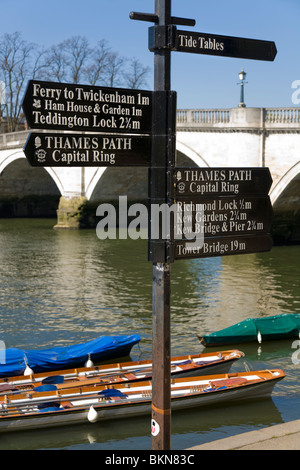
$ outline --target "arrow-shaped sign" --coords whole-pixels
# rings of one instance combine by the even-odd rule
[[[174,25],[169,25],[164,29],[160,26],[156,26],[149,28],[149,49],[153,51],[167,47],[174,51],[228,57],[249,59],[269,61],[273,61],[277,53],[276,44],[272,41],[260,40],[228,36],[223,36],[214,34],[198,32],[178,30]]]
[[[24,148],[24,152],[29,163],[33,166],[52,167],[56,166],[65,167],[77,167],[92,166],[96,167],[143,166],[149,166],[151,155],[151,136],[144,136],[117,134],[89,134],[67,133],[63,134],[55,133],[31,133],[28,138]]]
[[[256,195],[267,195],[272,185],[272,179],[269,168],[265,167],[250,167],[232,168],[227,167],[213,168],[198,168],[178,167],[173,169],[173,196],[176,200],[179,197],[188,197],[219,196]]]
[[[89,132],[105,132],[135,134],[147,134],[151,132],[152,104],[152,91],[94,86],[30,80],[25,93],[22,105],[26,119],[30,128],[35,129],[41,129]]]

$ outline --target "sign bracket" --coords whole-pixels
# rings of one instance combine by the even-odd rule
[[[143,13],[137,12],[130,12],[129,17],[134,20],[146,21],[150,22],[159,23],[159,16],[154,14]],[[176,17],[171,16],[170,19],[170,24],[176,25],[174,24],[185,26],[195,26],[196,22],[196,20],[192,19]]]

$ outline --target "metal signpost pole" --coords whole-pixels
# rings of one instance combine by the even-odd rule
[[[152,295],[153,299],[152,316],[152,346],[153,368],[152,413],[151,427],[152,431],[152,450],[167,450],[171,448],[171,438],[170,368],[170,264],[166,258],[166,240],[160,239],[155,241],[151,240],[149,254],[153,264],[153,276]],[[150,172],[150,204],[149,211],[153,204],[166,204],[167,179],[169,162],[168,149],[170,142],[168,119],[168,102],[170,86],[170,77],[171,69],[170,64],[171,54],[170,49],[165,48],[154,52],[154,83],[153,124],[152,158]],[[155,0],[155,13],[158,17],[158,26],[165,26],[170,23],[171,7],[171,0]],[[151,229],[157,231],[160,227],[154,227],[152,220]],[[165,234],[160,233],[160,238]]]
[[[172,203],[172,170],[175,164],[176,114],[176,93],[170,90],[171,82],[171,51],[173,47],[175,24],[194,25],[195,21],[171,16],[171,0],[155,0],[155,14],[150,14],[131,12],[130,19],[154,22],[156,26],[149,28],[149,49],[154,52],[154,82],[152,124],[152,147],[151,166],[149,170],[149,209],[152,213],[152,207],[164,206],[168,217],[167,207]],[[152,410],[151,432],[152,436],[152,449],[157,450],[169,450],[171,446],[171,405],[170,382],[170,264],[174,259],[171,252],[171,233],[163,233],[163,228],[171,221],[167,220],[157,221],[150,214],[149,253],[149,259],[153,264],[153,286],[152,290],[153,302],[153,320],[152,345],[153,367]]]

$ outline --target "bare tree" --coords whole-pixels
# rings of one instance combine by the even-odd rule
[[[17,32],[13,34],[5,34],[0,42],[0,78],[5,84],[5,96],[4,111],[6,115],[8,131],[12,132],[16,130],[19,120],[21,105],[21,99],[24,87],[24,83],[27,81],[31,60],[31,55],[33,48],[33,44],[26,43],[21,37],[20,33]]]
[[[85,68],[83,71],[84,77],[90,85],[95,85],[105,80],[105,75],[109,60],[110,54],[111,54],[110,49],[107,45],[106,40],[102,40],[97,43],[96,48],[92,50],[91,56],[91,60],[89,64]]]
[[[70,79],[72,83],[79,83],[80,79],[85,67],[89,60],[91,55],[91,49],[88,41],[85,37],[79,36],[75,36],[67,40],[62,43],[62,48],[65,54],[66,60],[69,70]]]
[[[61,82],[67,81],[67,71],[66,56],[61,43],[61,44],[51,46],[46,53],[46,61],[45,71],[49,79]],[[42,78],[44,77],[39,77]]]
[[[141,62],[137,59],[132,59],[130,63],[128,72],[124,75],[125,82],[125,86],[126,86],[133,89],[139,88],[147,85],[146,81],[146,77],[150,71],[150,67],[144,67]]]
[[[118,85],[122,79],[122,74],[121,74],[124,63],[124,59],[121,57],[116,53],[111,53],[108,58],[106,70],[106,81],[108,85],[108,86],[112,87]]]
[[[40,80],[45,78],[49,79],[48,74],[46,74],[46,71],[48,67],[47,56],[47,52],[48,51],[43,48],[34,48],[33,51],[31,65],[31,69],[30,78],[34,80],[35,79],[40,79]]]
[[[85,69],[88,65],[91,55],[91,50],[88,42],[86,38],[81,36],[74,36],[56,45],[51,46],[46,53],[45,67],[43,67],[43,70],[49,78],[59,82],[64,82],[79,83],[84,74]]]

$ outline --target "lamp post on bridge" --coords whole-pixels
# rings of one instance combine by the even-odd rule
[[[240,100],[239,107],[246,107],[246,105],[244,102],[244,83],[248,83],[246,82],[245,81],[246,75],[246,71],[245,73],[242,67],[240,74],[239,72],[239,76],[241,88],[240,91]]]

